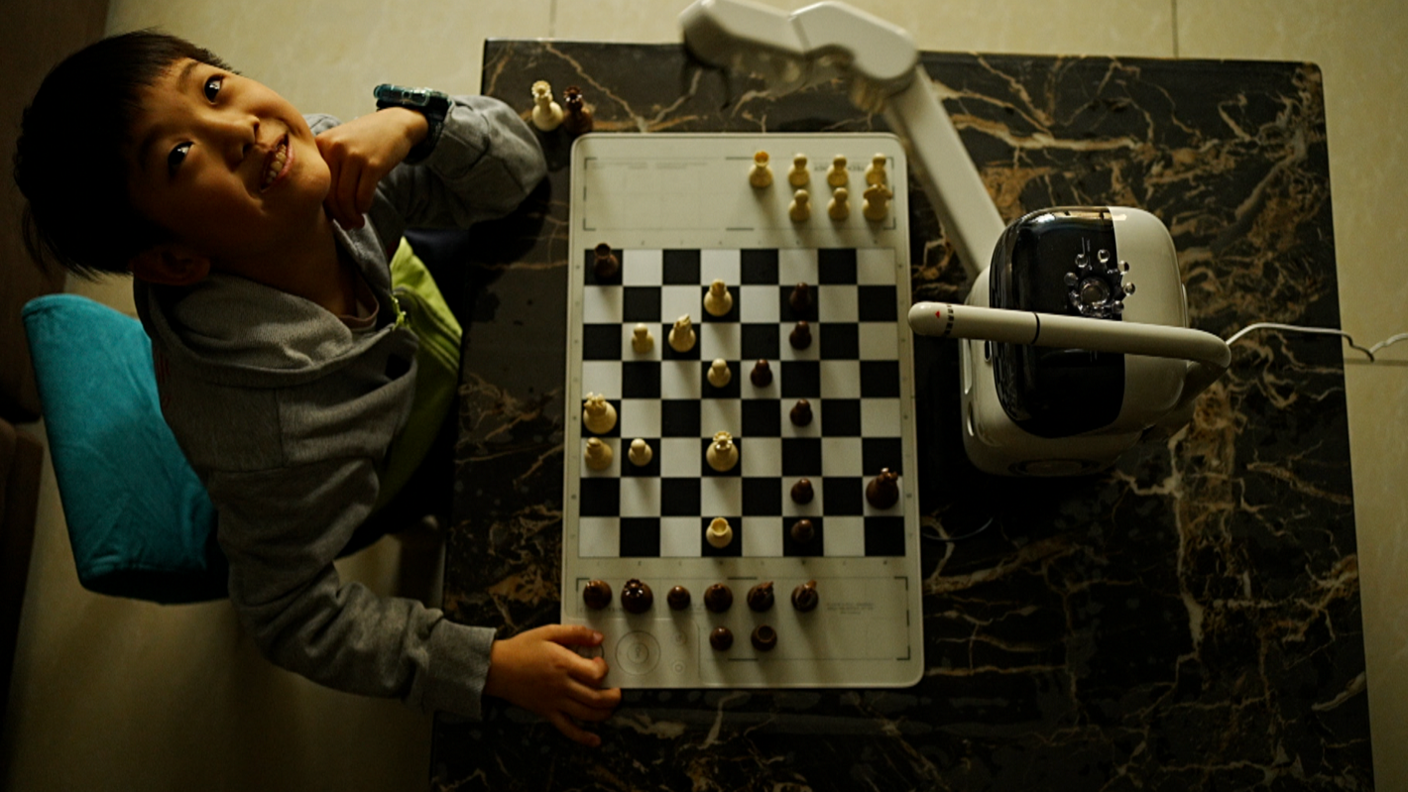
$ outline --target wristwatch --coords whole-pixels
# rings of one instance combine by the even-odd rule
[[[450,108],[450,99],[445,93],[425,88],[409,88],[388,84],[380,84],[374,90],[378,110],[393,107],[401,107],[419,112],[427,119],[428,131],[426,137],[409,152],[405,160],[407,164],[416,164],[428,158],[435,147]]]

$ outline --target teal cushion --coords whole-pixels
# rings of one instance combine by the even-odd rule
[[[193,602],[227,597],[227,564],[215,540],[215,511],[204,488],[181,451],[160,410],[150,342],[139,321],[78,295],[54,294],[32,300],[22,309],[56,477],[81,584],[92,591],[165,603]]]

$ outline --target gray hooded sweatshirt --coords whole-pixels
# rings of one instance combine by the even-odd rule
[[[478,718],[494,630],[451,623],[442,612],[408,599],[379,597],[360,584],[341,582],[333,562],[378,499],[378,468],[409,414],[415,387],[417,339],[409,328],[394,324],[389,263],[406,227],[463,227],[513,211],[545,174],[544,156],[533,133],[505,104],[486,97],[456,97],[435,149],[421,165],[399,165],[381,181],[363,229],[337,232],[339,241],[380,303],[378,326],[355,331],[311,301],[238,277],[214,274],[193,287],[174,289],[135,282],[136,305],[153,345],[163,412],[184,452],[205,485],[218,513],[217,537],[229,561],[230,599],[264,654],[277,664],[330,687],[360,694],[401,697],[409,706]],[[315,134],[339,123],[328,115],[307,117]]]

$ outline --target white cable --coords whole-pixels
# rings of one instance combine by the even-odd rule
[[[1404,340],[1408,338],[1408,332],[1397,334],[1381,341],[1367,349],[1356,344],[1348,333],[1336,329],[1304,327],[1275,323],[1255,323],[1244,328],[1225,341],[1229,346],[1239,341],[1242,337],[1255,330],[1271,329],[1322,335],[1336,335],[1344,338],[1347,344],[1352,348],[1362,352],[1368,357],[1371,362],[1376,362],[1375,353],[1386,347]]]

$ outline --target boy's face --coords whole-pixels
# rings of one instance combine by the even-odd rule
[[[146,93],[127,148],[132,199],[136,209],[219,266],[223,264],[256,261],[287,251],[316,227],[330,184],[329,170],[318,151],[313,134],[300,113],[277,93],[257,82],[204,63],[186,59],[174,63]]]

